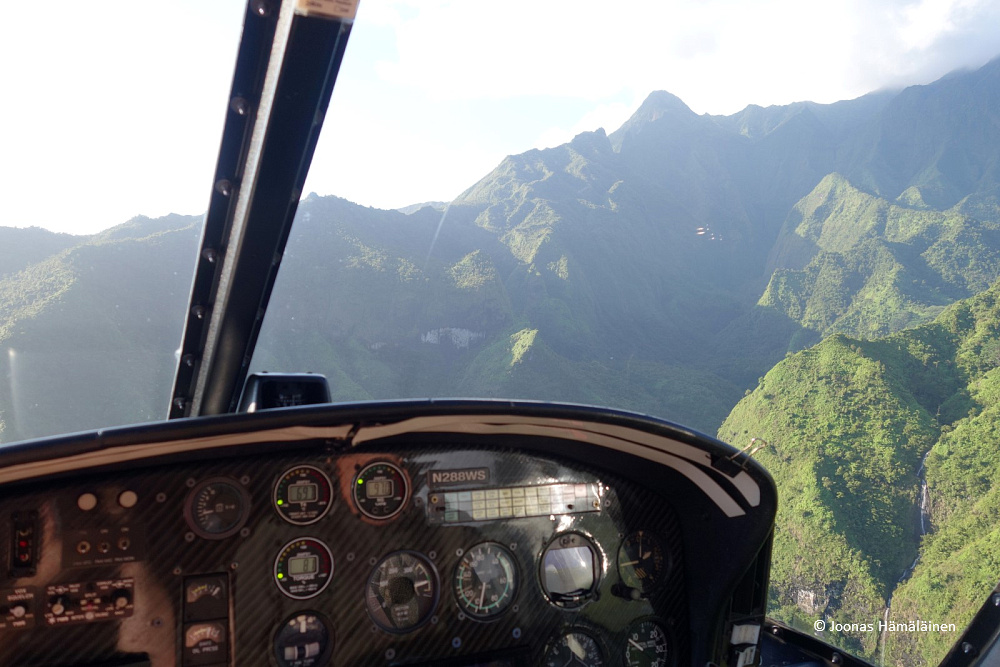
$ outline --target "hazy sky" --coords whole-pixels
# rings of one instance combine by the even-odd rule
[[[855,97],[875,89],[929,82],[955,68],[979,66],[1000,53],[1000,2],[971,0],[828,0],[619,0],[613,3],[584,0],[362,0],[306,191],[339,195],[365,205],[392,208],[422,201],[451,199],[488,172],[506,155],[562,143],[583,130],[618,128],[653,89],[674,92],[698,113],[730,114],[751,103],[765,105],[805,100],[828,102]],[[35,226],[86,234],[123,222],[135,215],[201,214],[207,203],[244,8],[239,0],[107,0],[101,3],[57,0],[40,5],[32,2],[7,3],[0,37],[0,225]]]

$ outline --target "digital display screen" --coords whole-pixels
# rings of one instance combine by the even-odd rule
[[[288,487],[288,500],[291,502],[311,502],[317,499],[318,485],[309,483],[307,484],[294,484]]]
[[[365,483],[366,497],[370,499],[377,499],[390,497],[393,493],[393,480],[372,480]]]
[[[318,567],[318,557],[314,556],[306,557],[293,557],[288,560],[288,570],[290,575],[297,575],[313,573],[317,571]]]
[[[565,595],[574,594],[590,590],[594,584],[594,555],[591,549],[586,546],[557,549],[552,549],[545,553],[543,568],[546,588],[551,593]]]

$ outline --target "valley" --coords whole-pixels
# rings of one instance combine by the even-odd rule
[[[607,405],[656,415],[715,435],[741,449],[755,436],[772,445],[757,456],[777,480],[783,503],[775,533],[771,604],[774,617],[810,630],[816,618],[857,625],[885,617],[965,624],[1000,576],[1000,531],[992,524],[1000,505],[996,474],[1000,465],[1000,177],[1000,59],[978,70],[954,73],[935,83],[824,105],[807,102],[778,107],[749,107],[731,116],[697,115],[670,93],[655,91],[620,129],[587,131],[562,146],[509,156],[453,201],[387,211],[311,194],[301,201],[251,369],[323,372],[337,401],[446,396],[504,397]],[[94,236],[76,237],[33,229],[0,228],[0,442],[162,418],[166,410],[200,230],[199,217],[173,215],[155,219],[139,217]],[[934,665],[956,637],[922,633],[827,633],[823,638],[884,665]]]

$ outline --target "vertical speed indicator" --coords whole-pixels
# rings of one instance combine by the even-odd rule
[[[274,487],[273,498],[274,507],[280,516],[289,523],[296,525],[310,525],[320,520],[330,509],[332,497],[332,487],[329,477],[320,469],[312,466],[302,465],[285,471],[278,479]]]
[[[656,620],[646,619],[634,623],[628,630],[627,640],[624,656],[625,667],[668,667],[671,663],[671,657],[670,641],[667,633]]]

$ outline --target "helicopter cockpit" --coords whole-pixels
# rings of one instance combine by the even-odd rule
[[[810,636],[766,619],[771,548],[778,498],[774,482],[752,454],[766,442],[751,440],[742,452],[702,433],[649,416],[589,406],[525,401],[443,399],[332,403],[325,378],[307,373],[254,373],[248,368],[357,9],[352,0],[249,0],[239,51],[166,422],[98,430],[20,442],[0,448],[0,665],[25,666],[184,667],[262,666],[585,667],[733,667],[867,664]],[[965,665],[990,656],[997,619],[981,615],[963,639],[976,651],[956,647],[945,664]]]

